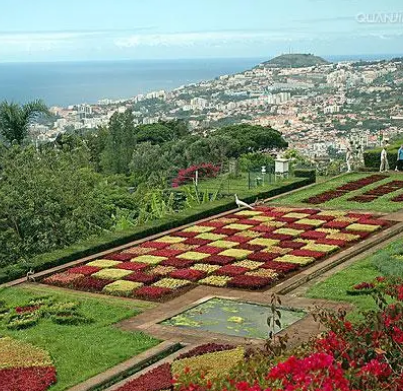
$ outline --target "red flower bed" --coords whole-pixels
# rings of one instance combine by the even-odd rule
[[[252,225],[260,225],[262,222],[258,220],[255,220],[251,218],[252,219],[243,219],[238,221],[239,224]]]
[[[121,252],[123,253],[116,253],[105,255],[104,258],[105,259],[119,261],[130,261],[134,256],[134,255],[129,253],[125,253]]]
[[[245,243],[251,240],[251,238],[249,237],[244,236],[240,236],[234,235],[235,236],[230,236],[224,239],[227,241],[231,241],[239,243],[239,244],[244,243]]]
[[[191,238],[196,236],[200,234],[197,232],[191,232],[179,231],[171,234],[171,236],[182,237],[187,238]]]
[[[276,227],[265,225],[258,225],[260,226],[256,226],[251,229],[252,231],[259,232],[268,233],[273,231],[277,229]]]
[[[282,234],[278,234],[270,232],[269,233],[265,233],[263,236],[263,238],[278,240],[283,241],[288,241],[293,239],[294,238],[292,235]]]
[[[308,231],[306,232],[305,232],[300,235],[302,237],[300,238],[311,239],[321,239],[326,237],[327,235],[327,233],[316,231]]]
[[[260,268],[271,269],[279,273],[288,273],[299,269],[299,265],[297,264],[284,262],[268,261],[263,265]]]
[[[172,385],[171,365],[169,363],[165,363],[158,367],[125,384],[125,385],[119,388],[118,391],[156,391],[167,390],[171,389]]]
[[[390,225],[390,222],[385,220],[379,219],[375,220],[371,219],[363,219],[365,218],[358,220],[358,223],[363,224],[372,225],[376,225],[380,226],[385,227]]]
[[[351,198],[348,200],[359,202],[371,202],[382,196],[392,193],[402,188],[403,186],[403,181],[392,181],[390,182],[385,184],[377,187],[373,189],[369,190],[361,195]]]
[[[144,299],[156,300],[161,298],[172,293],[172,289],[159,287],[149,286],[143,286],[135,291],[136,296],[137,296]]]
[[[292,241],[283,241],[278,244],[278,247],[284,248],[297,249],[298,249],[305,246],[306,244],[307,243]]]
[[[31,367],[27,368],[12,368],[0,369],[0,391],[46,391],[52,384],[56,383],[56,371],[54,367]]]
[[[297,229],[297,230],[301,230],[305,231],[313,229],[312,228],[312,226],[307,224],[291,223],[292,224],[287,224],[286,228]]]
[[[345,247],[348,243],[348,242],[341,240],[332,239],[328,239],[324,238],[326,239],[320,239],[316,240],[316,243],[319,244],[333,245],[341,247]]]
[[[187,183],[190,183],[194,181],[196,177],[196,170],[198,173],[198,179],[207,178],[213,178],[217,176],[221,168],[210,163],[202,163],[204,164],[190,166],[189,168],[179,170],[177,177],[173,179],[172,183],[172,187],[178,187]]]
[[[137,271],[141,271],[147,268],[149,265],[144,263],[136,262],[124,262],[114,267],[115,268],[127,270]]]
[[[317,259],[319,259],[327,255],[326,254],[326,253],[315,251],[299,249],[295,250],[290,253],[292,255],[306,257],[311,257]]]
[[[262,252],[256,252],[258,253],[250,254],[248,257],[249,261],[250,260],[261,262],[265,262],[270,261],[280,256],[276,253]]]
[[[163,249],[157,250],[150,253],[148,254],[150,255],[157,256],[168,257],[166,258],[174,257],[184,252],[180,250],[176,250],[165,248]]]
[[[297,221],[298,220],[299,220],[298,218],[284,217],[279,217],[275,220],[278,221],[288,223],[293,223]]]
[[[187,268],[193,265],[193,264],[197,262],[193,260],[189,260],[174,258],[170,258],[170,259],[162,261],[161,264],[163,266],[172,266],[178,268]]]
[[[190,245],[204,246],[211,242],[211,240],[195,238],[195,237],[193,238],[189,238],[185,241],[182,243]]]
[[[113,282],[113,280],[104,279],[100,279],[89,276],[86,276],[78,280],[73,281],[72,284],[73,288],[80,290],[97,292],[102,291],[103,288],[107,285]]]
[[[229,282],[228,280],[227,286],[230,287],[245,289],[251,289],[251,290],[264,288],[265,287],[270,284],[270,283],[276,281],[273,279],[264,278],[253,276],[240,275],[233,277]]]
[[[231,236],[236,234],[240,231],[234,229],[222,228],[218,228],[213,231],[212,232],[212,233],[217,234],[219,234]]]
[[[235,258],[222,255],[211,255],[210,257],[203,259],[203,263],[205,263],[215,265],[219,265],[221,266],[229,264],[235,261]]]
[[[258,252],[264,249],[265,247],[266,246],[254,245],[247,243],[242,243],[244,244],[240,244],[237,248],[246,250],[256,252]]]
[[[68,273],[83,274],[84,276],[88,276],[100,270],[101,270],[101,268],[92,266],[77,266],[79,267],[74,267],[65,271]]]
[[[342,229],[347,227],[351,224],[350,222],[340,221],[330,221],[323,225],[324,229],[325,228]]]
[[[231,277],[244,274],[246,272],[250,270],[248,269],[243,267],[231,265],[226,265],[220,268],[221,269],[216,270],[215,274],[218,275],[230,276]]]
[[[170,273],[170,277],[174,278],[187,280],[192,281],[197,281],[205,277],[207,273],[198,270],[188,269],[180,269],[174,271]]]
[[[213,254],[211,255],[216,254],[221,253],[223,249],[221,248],[210,246],[203,246],[198,248],[197,247],[197,251],[202,253]]]
[[[159,280],[161,278],[157,275],[155,274],[148,274],[141,272],[137,272],[123,278],[123,280],[138,282],[146,284],[151,284]]]
[[[302,213],[306,214],[315,215],[320,212],[320,209],[305,208],[303,209],[297,209],[292,212],[297,213]],[[313,218],[315,218],[314,216]]]
[[[158,242],[152,241],[148,241],[150,242],[145,242],[140,245],[141,247],[154,248],[158,249],[162,249],[169,246],[171,243]]]

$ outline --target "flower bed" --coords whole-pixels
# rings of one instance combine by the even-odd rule
[[[25,342],[15,340],[9,337],[0,338],[0,391],[46,391],[52,384],[56,383],[56,371],[54,366],[48,353],[41,349]]]
[[[376,231],[388,227],[390,222],[379,219],[367,213],[363,214],[329,210],[266,207],[262,206],[252,210],[240,211],[225,217],[211,219],[154,240],[148,241],[130,249],[108,256],[48,277],[43,281],[46,283],[75,289],[157,300],[170,297],[199,284],[223,287],[233,287],[243,289],[264,289],[293,272],[326,257],[351,243],[361,240]],[[136,252],[136,248],[145,250]]]
[[[316,205],[324,203],[336,198],[342,197],[350,192],[358,190],[364,187],[382,180],[389,177],[386,175],[375,174],[358,180],[352,181],[337,188],[333,190],[329,190],[314,196],[307,198],[303,202]]]
[[[394,192],[403,188],[403,181],[395,180],[367,191],[361,195],[356,196],[349,199],[349,201],[353,201],[357,202],[366,203],[371,202],[383,196]]]

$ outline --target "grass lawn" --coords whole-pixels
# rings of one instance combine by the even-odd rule
[[[84,315],[95,321],[87,325],[70,326],[54,324],[48,319],[42,319],[39,324],[25,330],[9,331],[0,321],[0,335],[7,335],[33,344],[47,350],[50,354],[56,367],[58,382],[50,389],[54,391],[64,390],[97,374],[158,344],[159,341],[140,332],[123,332],[112,326],[116,322],[131,317],[152,306],[152,304],[127,301],[111,297],[107,297],[99,299],[89,298],[83,293],[78,292],[66,293],[56,290],[33,286],[31,287],[19,287],[0,290],[0,299],[5,300],[9,306],[18,306],[26,304],[28,300],[38,296],[50,295],[63,301],[75,301],[81,303],[80,310]]]
[[[343,270],[333,275],[326,280],[317,284],[309,289],[306,296],[310,298],[323,299],[348,302],[354,304],[358,310],[368,310],[375,309],[375,303],[373,299],[370,295],[359,295],[353,296],[346,293],[347,289],[351,288],[351,286],[364,281],[369,282],[381,274],[372,263],[371,257],[358,262]],[[351,315],[352,320],[357,318],[357,313],[355,310]]]
[[[250,190],[249,187],[249,180],[248,173],[241,173],[239,178],[230,178],[227,173],[216,178],[201,180],[199,181],[198,186],[200,192],[208,191],[213,193],[219,190],[219,193],[225,195],[231,195],[237,194],[240,196],[247,196],[264,192],[276,187],[294,182],[296,178],[291,178],[274,182],[274,175],[271,175],[271,179],[269,184],[269,174],[265,174],[264,181],[261,185],[257,186],[256,179],[258,177],[262,178],[262,175],[258,173],[251,173],[250,182]],[[184,187],[180,187],[176,190],[180,190]],[[297,178],[297,179],[301,180],[301,178]]]
[[[338,209],[357,210],[367,210],[388,213],[396,211],[403,208],[403,204],[398,202],[392,202],[390,199],[403,192],[403,189],[383,196],[369,203],[362,203],[347,200],[355,196],[362,194],[366,191],[387,183],[393,180],[403,180],[403,173],[389,172],[389,178],[376,182],[359,190],[350,192],[343,196],[315,206]],[[346,183],[371,175],[371,173],[354,173],[341,176],[319,184],[308,189],[297,192],[291,195],[284,196],[272,202],[281,205],[304,206],[313,204],[304,203],[303,200],[315,195],[317,195],[325,191],[334,189]]]

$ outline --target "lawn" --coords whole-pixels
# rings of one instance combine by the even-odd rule
[[[403,189],[383,196],[371,202],[364,203],[349,201],[350,198],[363,193],[368,190],[376,188],[393,180],[403,180],[403,174],[392,172],[388,173],[389,178],[379,181],[355,191],[352,191],[343,196],[331,200],[318,205],[321,207],[350,210],[367,210],[388,213],[400,210],[403,206],[401,202],[395,202],[389,201],[395,196],[403,193]],[[367,173],[353,173],[337,177],[328,181],[316,185],[308,189],[299,191],[293,194],[284,196],[273,201],[273,203],[280,205],[305,206],[312,205],[308,203],[304,203],[303,200],[321,193],[328,190],[332,190],[349,182],[366,177],[373,174]]]
[[[111,297],[98,299],[86,297],[85,294],[76,292],[66,293],[53,289],[33,286],[10,288],[0,291],[0,300],[4,300],[10,306],[21,306],[34,297],[49,295],[64,302],[73,301],[80,303],[80,311],[87,317],[93,319],[93,322],[87,325],[68,326],[55,324],[49,319],[42,319],[39,324],[28,329],[12,331],[7,329],[0,321],[0,335],[12,337],[32,344],[42,348],[49,352],[56,367],[58,382],[50,389],[54,391],[64,390],[97,374],[158,344],[159,341],[140,332],[124,332],[112,326],[116,322],[133,316],[150,307],[151,304],[132,301],[125,301]]]
[[[228,195],[238,194],[240,196],[247,196],[267,191],[281,184],[286,184],[294,182],[296,178],[291,178],[283,180],[278,180],[275,182],[273,174],[265,174],[264,179],[262,174],[252,172],[249,177],[248,173],[241,173],[239,177],[235,178],[231,178],[227,173],[216,178],[206,179],[200,180],[198,184],[198,188],[200,192],[208,191],[208,192],[213,193],[217,191],[221,194]],[[261,178],[263,182],[259,185],[257,185],[257,178]],[[180,190],[184,187],[180,187],[176,190]]]

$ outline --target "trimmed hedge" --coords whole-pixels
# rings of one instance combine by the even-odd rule
[[[316,181],[316,170],[314,169],[297,169],[297,167],[294,171],[294,175],[297,177],[306,178],[308,178],[314,182]]]
[[[390,276],[403,277],[403,259],[395,258],[395,256],[403,256],[403,243],[399,240],[392,243],[387,247],[376,252],[371,258],[373,264],[379,271],[381,275],[386,276]]]
[[[364,157],[365,167],[373,169],[379,170],[381,161],[380,159],[382,148],[375,148],[377,149],[372,149],[364,152]],[[400,142],[389,145],[387,149],[387,153],[390,169],[394,169],[396,167],[397,157],[398,150],[403,143],[401,140]]]
[[[161,219],[156,220],[130,230],[115,232],[109,232],[101,236],[94,237],[80,243],[75,244],[66,248],[43,254],[33,257],[27,266],[17,265],[11,265],[0,270],[0,284],[25,276],[27,269],[32,268],[35,272],[39,272],[54,267],[119,246],[171,229],[205,218],[234,209],[235,203],[233,199],[224,198],[216,201],[193,208],[184,210],[174,215],[168,215]],[[248,203],[255,203],[256,197],[263,198],[270,198],[308,185],[314,182],[311,178],[297,178],[293,182],[285,184],[280,183],[279,187],[275,187],[257,194],[254,192],[249,195],[246,191],[243,196],[243,200]]]

